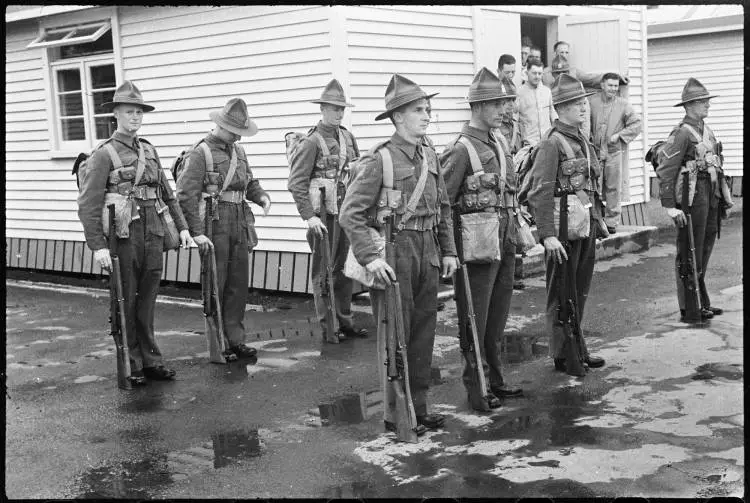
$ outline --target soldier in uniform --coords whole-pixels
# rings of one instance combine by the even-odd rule
[[[710,107],[709,100],[715,97],[697,79],[689,78],[682,92],[682,100],[674,106],[684,106],[686,115],[670,135],[658,156],[658,165],[656,172],[660,181],[660,197],[662,205],[678,227],[676,264],[685,259],[681,254],[679,243],[687,238],[687,222],[682,203],[682,170],[689,170],[690,215],[692,219],[701,309],[701,318],[708,319],[723,313],[722,309],[711,304],[705,283],[705,274],[719,228],[721,210],[728,210],[732,205],[731,195],[723,175],[721,156],[715,136],[705,122]],[[677,285],[678,301],[682,316],[685,317],[685,294],[678,267],[677,272]]]
[[[87,162],[87,169],[83,173],[78,201],[78,213],[89,248],[94,251],[94,260],[104,269],[111,270],[112,263],[104,230],[106,195],[128,191],[128,201],[116,217],[118,247],[125,303],[127,338],[130,357],[131,381],[134,385],[146,385],[146,379],[165,380],[173,379],[175,371],[164,367],[162,355],[154,336],[154,310],[163,267],[164,227],[157,211],[166,204],[179,232],[182,247],[193,245],[185,220],[164,173],[154,146],[136,134],[142,124],[143,113],[153,111],[154,107],[145,103],[141,93],[132,82],[126,81],[116,89],[112,101],[101,105],[102,110],[112,111],[117,123],[117,129],[110,138],[98,146]],[[120,231],[127,226],[127,232]]]
[[[390,118],[396,130],[389,140],[377,146],[361,159],[341,208],[340,223],[351,242],[353,253],[357,260],[380,281],[388,284],[397,279],[401,286],[404,326],[406,330],[407,355],[411,393],[418,423],[426,429],[441,428],[446,416],[428,413],[427,398],[436,325],[438,283],[441,270],[444,278],[452,276],[457,266],[456,251],[452,233],[450,208],[436,153],[423,139],[429,124],[428,102],[435,94],[427,95],[415,82],[395,73],[388,85],[385,96],[386,111],[377,116],[376,120]],[[383,185],[383,165],[381,149],[387,149],[392,159],[394,189],[402,191],[401,205],[395,211],[397,219],[396,225],[403,228],[396,233],[395,242],[397,263],[395,272],[379,254],[377,246],[369,234],[368,227],[379,227],[376,218],[380,191]],[[385,331],[381,321],[384,305],[384,290],[371,289],[373,313],[378,321],[378,357],[384,396],[386,429],[395,431],[395,400],[390,387],[386,385],[385,357]],[[414,191],[423,169],[428,169],[425,186],[412,217],[402,222],[406,204]]]
[[[246,199],[261,206],[266,216],[271,206],[270,197],[253,176],[244,148],[237,143],[242,136],[252,136],[257,133],[258,127],[249,117],[246,103],[241,98],[231,98],[221,110],[212,111],[209,115],[216,125],[211,132],[186,153],[183,167],[178,175],[177,186],[177,196],[186,217],[190,232],[203,255],[210,246],[214,249],[217,267],[216,273],[225,334],[229,342],[229,350],[241,358],[254,357],[258,350],[245,344],[244,316],[249,284],[249,252],[255,241],[254,217]],[[205,234],[205,221],[200,207],[205,194],[217,194],[217,207],[218,221],[213,223],[213,237],[211,241]],[[207,166],[207,157],[200,143],[204,143],[210,152],[212,166]]]
[[[558,323],[559,289],[558,267],[567,260],[567,280],[571,292],[576,292],[577,319],[582,323],[585,304],[593,274],[595,258],[595,219],[590,215],[590,226],[587,238],[570,240],[570,254],[567,254],[557,235],[554,219],[555,199],[565,192],[569,194],[568,198],[579,197],[577,192],[585,192],[580,196],[593,201],[594,193],[599,194],[597,182],[600,169],[594,149],[579,131],[587,109],[585,101],[588,94],[580,81],[564,73],[557,81],[552,91],[553,102],[559,117],[538,145],[535,160],[528,174],[530,184],[519,195],[520,200],[526,200],[536,221],[539,241],[545,247],[547,299],[546,308],[546,327],[551,336],[550,352],[554,359],[555,368],[560,371],[569,371],[565,365],[564,346],[567,338]],[[604,366],[604,359],[589,354],[584,338],[581,336],[579,352],[588,366],[593,368]],[[565,175],[562,164],[587,167]],[[580,159],[587,159],[587,163],[573,162]]]
[[[502,256],[501,260],[488,263],[467,262],[467,266],[480,347],[475,349],[481,356],[491,395],[488,403],[491,408],[501,407],[500,398],[521,395],[521,389],[505,387],[497,344],[502,338],[508,316],[513,288],[516,247],[512,239],[515,233],[516,187],[513,160],[504,136],[497,137],[491,132],[513,108],[515,96],[507,86],[508,80],[503,83],[488,69],[482,68],[475,77],[469,90],[468,101],[471,108],[471,120],[464,125],[458,138],[446,147],[440,157],[443,174],[449,199],[456,211],[454,222],[456,236],[460,236],[459,214],[481,212],[497,212]],[[464,283],[459,276],[456,286],[457,307],[463,341],[467,337],[465,320],[468,315],[465,303]],[[478,175],[477,170],[498,176],[486,178],[495,182],[470,189],[466,179]],[[473,362],[468,361],[469,353],[463,353],[467,358],[463,378],[466,387],[471,394]],[[494,192],[495,203],[482,197],[482,192]],[[487,203],[469,204],[466,198],[472,196]],[[477,166],[472,165],[472,156],[482,163]]]
[[[292,194],[301,218],[308,224],[307,239],[312,252],[311,269],[311,278],[317,315],[322,328],[324,341],[333,342],[351,337],[367,337],[367,329],[355,329],[351,307],[353,281],[344,275],[343,268],[349,247],[349,242],[345,234],[340,232],[334,233],[334,228],[340,225],[338,217],[334,211],[329,211],[326,222],[321,221],[319,210],[315,211],[318,201],[312,201],[318,194],[310,194],[311,184],[321,179],[332,180],[328,190],[335,190],[336,206],[341,206],[349,176],[350,163],[359,158],[359,149],[354,135],[341,125],[346,106],[354,106],[347,102],[343,88],[337,80],[333,78],[324,89],[320,98],[311,102],[319,105],[322,117],[318,123],[299,144],[292,154],[290,160],[290,173],[287,187]],[[338,236],[337,242],[332,244],[333,252],[330,257],[333,263],[333,293],[334,305],[340,328],[338,334],[326,334],[327,310],[321,294],[321,275],[327,274],[321,263],[320,245],[333,240],[333,236]]]

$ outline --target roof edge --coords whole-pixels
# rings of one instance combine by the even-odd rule
[[[4,14],[6,23],[10,23],[25,20],[34,19],[56,14],[94,8],[96,5],[44,5]]]
[[[711,18],[693,19],[682,20],[664,23],[655,23],[647,25],[647,38],[659,38],[702,33],[739,30],[744,30],[744,16],[740,14],[724,16]]]

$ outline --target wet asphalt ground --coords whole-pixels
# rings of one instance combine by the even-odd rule
[[[427,433],[418,444],[402,444],[384,432],[373,337],[324,346],[315,325],[312,301],[306,297],[278,296],[254,297],[245,317],[248,343],[258,348],[258,358],[225,365],[208,363],[201,306],[196,303],[158,303],[155,329],[167,365],[177,370],[177,379],[129,391],[117,389],[113,343],[108,333],[108,291],[76,292],[60,287],[38,288],[10,279],[6,286],[6,493],[9,498],[177,498],[568,497],[715,497],[744,495],[742,212],[725,221],[706,279],[713,303],[726,311],[700,328],[679,322],[674,284],[674,232],[662,230],[652,249],[597,263],[583,327],[590,349],[608,362],[579,380],[553,370],[551,359],[543,355],[505,366],[506,382],[525,388],[525,398],[509,399],[493,413],[471,412],[460,378],[462,368],[453,300],[440,312],[433,365],[432,409],[448,415],[445,429]],[[515,291],[507,332],[545,341],[542,313],[545,295],[543,277],[527,278],[525,290]],[[374,332],[366,301],[358,301],[354,320]],[[184,291],[195,300],[200,292]]]

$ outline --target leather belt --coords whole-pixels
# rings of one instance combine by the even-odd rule
[[[245,195],[243,191],[224,191],[219,196],[219,201],[237,204],[244,202],[244,195]]]
[[[317,178],[336,179],[338,174],[336,169],[329,169],[322,171],[323,170],[315,171],[313,173],[312,178]]]
[[[132,194],[135,199],[140,199],[144,200],[157,199],[159,196],[159,187],[156,187],[139,185],[132,188]]]
[[[426,216],[415,216],[409,219],[404,225],[403,230],[408,230],[423,231],[432,230],[437,224],[437,219],[436,215],[428,215]]]

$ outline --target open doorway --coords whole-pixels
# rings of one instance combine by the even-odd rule
[[[541,49],[542,60],[546,67],[549,65],[550,61],[547,56],[547,25],[548,19],[543,17],[520,15],[521,33],[522,37],[528,37],[531,41],[533,45]]]

